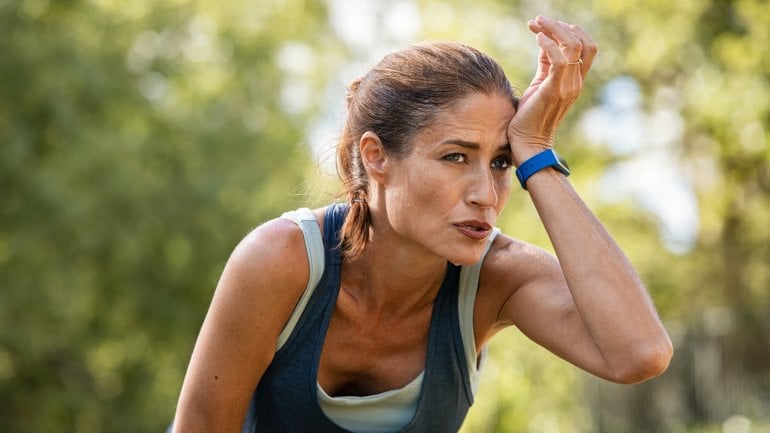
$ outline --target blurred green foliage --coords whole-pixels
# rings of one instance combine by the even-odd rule
[[[159,431],[171,418],[186,362],[222,265],[235,244],[251,228],[293,206],[310,164],[302,127],[317,104],[310,99],[300,112],[290,112],[280,97],[288,74],[274,61],[287,43],[332,46],[314,34],[328,34],[323,4],[302,1],[250,2],[149,2],[27,0],[0,4],[0,279],[2,298],[0,309],[0,417],[5,431]],[[325,80],[324,73],[314,72],[301,80]]]
[[[328,201],[335,182],[320,174],[309,142],[318,139],[315,124],[340,120],[329,112],[340,107],[344,84],[356,76],[349,65],[372,62],[372,51],[344,39],[332,13],[361,3],[305,0],[216,1],[13,0],[0,3],[0,421],[2,431],[161,431],[171,419],[189,354],[223,263],[238,240],[254,226],[291,208]],[[770,55],[770,4],[765,0],[661,1],[599,0],[535,2],[421,0],[379,3],[371,20],[377,40],[403,43],[386,30],[403,26],[404,20],[384,25],[391,11],[417,11],[421,24],[414,38],[451,38],[475,45],[499,59],[518,88],[525,88],[534,68],[536,51],[524,21],[540,13],[582,24],[597,41],[601,50],[584,94],[558,137],[575,173],[572,181],[621,243],[647,283],[678,347],[671,370],[662,377],[637,387],[611,386],[589,378],[511,330],[494,340],[479,395],[464,432],[740,432],[770,430],[770,184]],[[643,122],[643,146],[623,153],[585,133],[586,114],[605,103],[602,92],[620,75],[634,80],[641,96],[638,110],[646,120],[672,115],[682,123],[665,151],[697,199],[697,238],[687,249],[667,249],[662,218],[632,194],[606,199],[607,172],[652,152],[651,141],[661,123]],[[499,224],[510,234],[547,247],[549,243],[525,194],[515,194]]]

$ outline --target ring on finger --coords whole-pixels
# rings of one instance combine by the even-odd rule
[[[583,62],[582,58],[578,58],[576,61],[572,62],[568,62],[567,65],[575,65],[579,64],[582,65],[583,63]]]

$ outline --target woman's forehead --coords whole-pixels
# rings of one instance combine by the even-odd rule
[[[465,97],[443,110],[437,113],[430,125],[420,131],[417,135],[437,137],[442,136],[451,136],[455,139],[473,142],[480,140],[487,141],[491,138],[495,141],[506,134],[508,124],[515,113],[515,109],[510,98],[494,94],[475,93]]]

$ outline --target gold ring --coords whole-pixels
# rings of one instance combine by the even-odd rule
[[[568,62],[567,65],[572,65],[581,64],[582,66],[583,62],[582,58],[579,58],[577,61],[573,62]]]

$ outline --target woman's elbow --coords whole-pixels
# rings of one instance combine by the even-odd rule
[[[662,341],[639,348],[635,351],[634,355],[625,361],[621,367],[617,369],[611,380],[614,382],[624,384],[636,384],[661,375],[669,366],[673,353],[673,347],[667,335]]]

